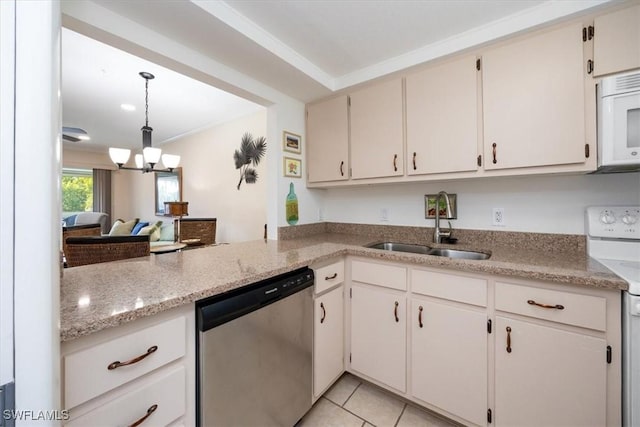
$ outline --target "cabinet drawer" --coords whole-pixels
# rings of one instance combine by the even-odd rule
[[[128,335],[123,336],[69,355],[64,358],[65,400],[65,408],[72,408],[84,402],[145,374],[172,361],[184,356],[186,343],[186,321],[184,317],[179,317]],[[136,363],[114,369],[108,369],[109,365],[117,361],[123,362],[130,361],[148,353],[155,345],[156,350]]]
[[[380,264],[353,260],[351,265],[352,269],[351,277],[353,281],[377,285],[399,290],[407,290],[407,279],[406,268],[390,265]]]
[[[412,292],[419,294],[485,307],[487,304],[487,280],[481,279],[429,271],[417,270],[412,270],[411,275]]]
[[[496,282],[496,310],[514,313],[546,320],[602,331],[606,331],[606,298],[599,297],[518,285]],[[535,304],[541,304],[548,307],[542,307]]]
[[[165,426],[185,414],[186,407],[185,396],[186,391],[184,366],[169,372],[131,392],[125,394],[96,409],[72,420],[66,425],[70,427],[83,426],[119,426],[130,425],[141,419],[149,412],[151,413],[141,425],[148,426]]]
[[[330,288],[343,282],[344,280],[344,259],[327,266],[315,269],[315,293],[318,294]]]

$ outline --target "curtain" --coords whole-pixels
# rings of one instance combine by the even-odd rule
[[[97,169],[93,169],[93,212],[102,212],[107,214],[107,219],[103,227],[102,233],[108,233],[111,222],[112,207],[111,198],[111,170]]]

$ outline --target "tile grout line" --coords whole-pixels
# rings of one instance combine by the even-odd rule
[[[353,391],[341,406],[343,408],[350,399],[355,393],[362,384],[362,382],[359,382],[357,386],[355,387]]]
[[[321,399],[324,399],[331,403],[333,405],[338,407],[339,409],[344,411],[350,414],[363,421],[362,427],[366,423],[368,423],[368,421],[360,416],[342,407],[329,399],[322,396]]]
[[[405,411],[408,405],[406,402],[405,402],[402,410],[399,416],[394,425],[394,427],[398,427],[397,426]]]

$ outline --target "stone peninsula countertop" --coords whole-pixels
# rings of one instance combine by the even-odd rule
[[[287,240],[263,240],[206,247],[127,260],[65,269],[61,283],[61,341],[67,341],[224,292],[298,268],[347,254],[381,260],[410,263],[419,266],[444,268],[453,270],[500,275],[609,289],[627,290],[627,283],[587,255],[584,250],[568,251],[546,251],[524,245],[454,245],[455,249],[473,249],[491,253],[491,259],[479,261],[368,249],[363,246],[381,240],[370,236],[335,233],[323,233],[315,235]]]

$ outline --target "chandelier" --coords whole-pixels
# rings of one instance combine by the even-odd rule
[[[171,172],[178,166],[180,159],[180,155],[162,154],[162,149],[152,147],[152,133],[153,129],[149,126],[148,115],[148,88],[149,80],[154,79],[154,75],[148,72],[140,72],[139,75],[145,79],[145,125],[141,128],[142,132],[142,145],[143,147],[142,154],[136,154],[134,158],[136,166],[135,168],[124,166],[129,159],[132,150],[119,148],[109,148],[109,155],[111,159],[118,167],[118,169],[129,170],[138,170],[144,173],[151,172]],[[162,163],[166,169],[156,169],[154,168],[162,158]]]

